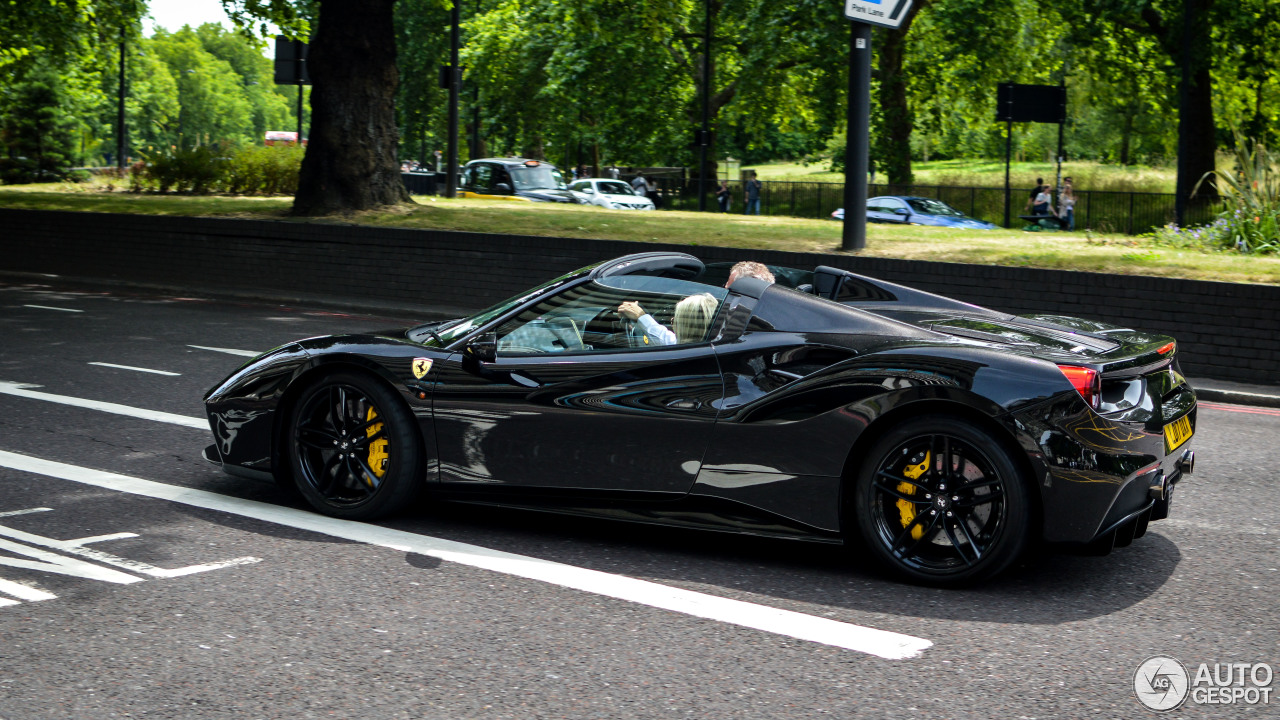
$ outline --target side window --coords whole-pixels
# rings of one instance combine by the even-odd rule
[[[496,331],[499,355],[521,355],[550,353],[643,350],[678,344],[706,343],[727,291],[692,282],[647,276],[611,276],[601,280],[572,288],[546,299],[504,323]],[[618,311],[624,303],[636,303],[644,315],[633,321]]]
[[[481,163],[473,167],[471,179],[471,185],[476,191],[483,192],[489,192],[492,188],[492,177],[493,169],[491,165]]]

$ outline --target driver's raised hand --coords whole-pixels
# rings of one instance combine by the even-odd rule
[[[646,313],[638,303],[634,301],[624,301],[617,309],[618,313],[629,320],[636,321]]]

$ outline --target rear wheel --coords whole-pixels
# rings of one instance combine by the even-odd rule
[[[291,468],[298,490],[316,511],[336,517],[360,520],[376,519],[404,508],[422,488],[422,453],[412,414],[393,392],[377,381],[357,373],[338,373],[319,379],[302,392],[293,414],[288,435]]]
[[[854,512],[859,534],[878,562],[909,581],[938,586],[961,585],[990,577],[1008,567],[1025,549],[1031,525],[1029,492],[1007,450],[996,439],[967,422],[948,416],[926,416],[902,423],[888,432],[871,450],[854,483]]]

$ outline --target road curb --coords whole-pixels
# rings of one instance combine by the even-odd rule
[[[1237,391],[1201,388],[1197,388],[1195,392],[1199,400],[1245,405],[1280,408],[1280,395],[1274,395]]]

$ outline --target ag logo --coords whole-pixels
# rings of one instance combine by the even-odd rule
[[[428,374],[433,364],[433,360],[429,358],[415,358],[412,363],[412,371],[416,379],[422,379]]]
[[[1134,675],[1133,682],[1134,691],[1138,700],[1149,709],[1160,712],[1175,710],[1188,699],[1190,678],[1184,665],[1175,658],[1157,655],[1147,659],[1139,666]]]

